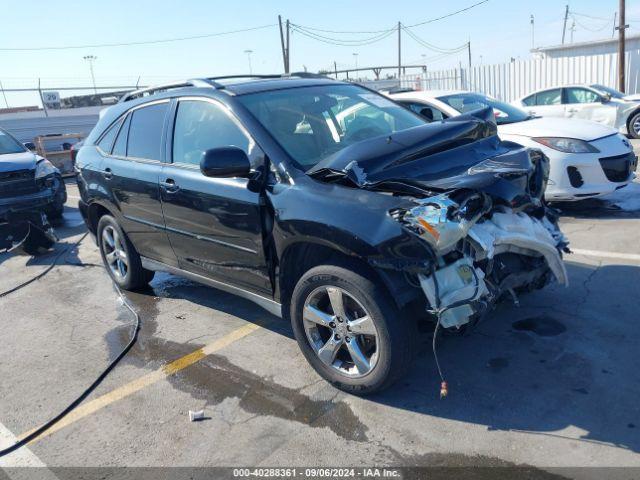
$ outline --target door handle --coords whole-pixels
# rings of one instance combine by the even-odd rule
[[[111,169],[107,167],[103,172],[103,177],[108,180],[110,180],[113,176],[112,170]]]
[[[572,113],[577,113],[578,111],[577,109],[572,108],[567,110],[569,111],[567,112],[574,114]]]
[[[169,178],[164,181],[160,181],[160,186],[168,193],[173,193],[177,192],[180,188],[175,182],[173,179]]]

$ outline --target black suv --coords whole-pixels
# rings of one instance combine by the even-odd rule
[[[483,316],[504,291],[546,284],[553,276],[564,280],[559,250],[565,246],[551,214],[541,202],[548,164],[543,154],[499,141],[490,110],[431,124],[391,100],[361,86],[296,74],[286,77],[277,76],[205,78],[125,94],[118,104],[108,108],[76,156],[81,210],[90,231],[95,234],[106,267],[113,280],[125,290],[147,285],[157,270],[171,272],[248,298],[275,314],[290,319],[301,350],[318,373],[341,389],[366,394],[386,387],[407,370],[411,361],[416,317],[431,318],[439,328],[457,330]],[[492,236],[499,242],[510,224],[532,229],[517,247],[493,249]],[[493,215],[504,216],[491,228]]]

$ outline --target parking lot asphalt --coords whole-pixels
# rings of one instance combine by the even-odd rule
[[[126,294],[127,301],[140,313],[142,325],[138,342],[117,368],[77,410],[27,448],[0,459],[0,466],[240,466],[327,465],[331,466],[388,465],[498,465],[525,464],[544,469],[567,466],[640,466],[640,371],[638,362],[640,289],[640,210],[621,210],[605,199],[561,206],[561,226],[577,253],[566,256],[570,287],[554,286],[520,297],[520,307],[502,303],[491,317],[463,336],[446,336],[439,342],[439,355],[451,392],[445,400],[438,399],[439,385],[428,333],[410,375],[389,391],[363,399],[337,391],[316,375],[300,353],[289,325],[246,300],[166,274],[157,274],[148,291]],[[48,420],[85,389],[128,342],[135,319],[122,303],[102,265],[95,245],[89,236],[77,248],[70,250],[46,277],[0,300],[0,449]],[[76,242],[85,231],[77,206],[77,191],[71,182],[64,220],[56,229],[61,239],[54,252],[37,258],[0,255],[0,292],[30,278],[46,267],[60,250]],[[204,421],[189,422],[188,410],[205,410]]]

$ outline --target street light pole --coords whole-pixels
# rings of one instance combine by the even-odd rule
[[[249,74],[252,75],[252,71],[251,54],[254,52],[250,49],[244,50],[244,52],[247,55],[249,68]]]
[[[97,94],[97,90],[96,85],[94,73],[93,64],[94,61],[97,60],[97,57],[93,55],[87,55],[82,58],[90,63],[89,64],[89,65],[92,82],[94,90],[94,94]]]

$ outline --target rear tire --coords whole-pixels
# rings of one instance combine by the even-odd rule
[[[114,217],[105,214],[99,219],[97,230],[98,244],[103,262],[107,271],[115,283],[124,290],[136,290],[145,287],[153,279],[155,272],[142,268],[140,256]]]
[[[640,111],[632,116],[629,122],[628,127],[628,132],[631,137],[635,139],[640,139]]]
[[[290,309],[291,322],[296,339],[305,357],[320,376],[338,388],[353,394],[364,395],[380,391],[390,386],[409,371],[413,355],[412,348],[413,323],[408,319],[402,317],[399,310],[389,296],[387,290],[357,265],[349,262],[336,262],[336,264],[319,266],[308,271],[301,277],[292,294]],[[342,306],[342,314],[336,314],[334,304]],[[364,328],[362,319],[371,319]]]

